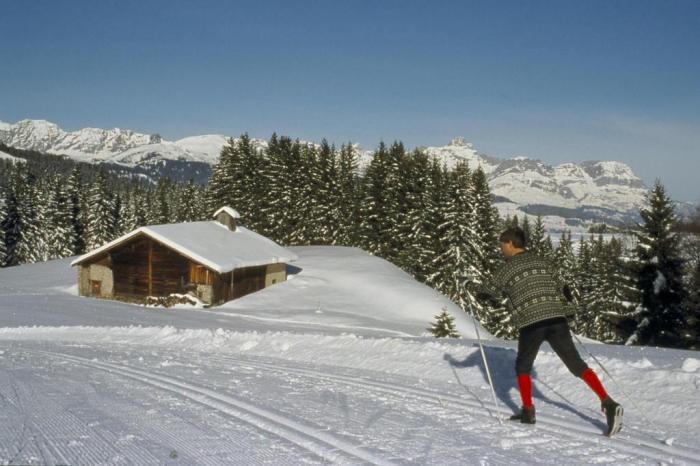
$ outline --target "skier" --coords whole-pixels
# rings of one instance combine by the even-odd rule
[[[527,250],[524,231],[518,227],[510,227],[499,236],[500,248],[507,261],[482,288],[480,296],[491,299],[506,297],[516,326],[519,330],[518,347],[515,369],[522,402],[521,411],[509,419],[528,424],[535,424],[535,410],[532,399],[531,370],[541,344],[546,340],[572,374],[582,379],[600,398],[602,410],[606,416],[608,426],[606,435],[611,436],[620,431],[624,409],[609,396],[593,370],[583,361],[573,343],[566,316],[571,314],[573,297],[569,288],[559,280],[552,263]]]

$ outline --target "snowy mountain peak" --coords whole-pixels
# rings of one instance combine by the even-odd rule
[[[552,212],[561,228],[569,228],[573,223],[564,223],[562,209],[568,209],[568,214],[589,218],[591,208],[603,212],[598,220],[605,221],[609,216],[618,213],[625,215],[637,210],[643,203],[646,189],[641,179],[624,163],[613,161],[591,161],[551,166],[537,159],[525,157],[497,158],[480,153],[463,137],[454,137],[447,146],[421,148],[431,157],[450,168],[461,162],[467,162],[471,170],[480,167],[488,176],[492,191],[500,201],[498,206],[502,214],[542,212]],[[53,123],[43,120],[23,120],[14,124],[0,122],[0,141],[12,147],[66,155],[80,161],[113,163],[131,167],[156,165],[162,161],[172,161],[213,165],[217,162],[222,148],[230,140],[226,135],[215,134],[187,137],[173,142],[165,140],[157,134],[143,134],[117,128],[111,129],[86,128],[71,132],[66,132]],[[363,151],[357,145],[360,169],[365,167],[372,161],[372,151]],[[267,140],[251,139],[255,148],[262,149],[267,146]]]
[[[473,144],[469,142],[463,137],[457,137],[452,139],[449,145],[452,146],[462,147],[466,147],[470,149],[473,149]]]
[[[85,128],[77,131],[67,132],[54,123],[44,120],[30,120],[26,119],[13,124],[5,125],[0,133],[0,140],[10,146],[17,148],[64,154],[80,159],[104,159],[115,154],[143,145],[160,143],[163,139],[158,135],[141,134],[130,130],[124,130],[117,128],[107,130],[96,128]]]

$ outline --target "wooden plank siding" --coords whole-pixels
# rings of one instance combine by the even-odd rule
[[[129,297],[134,296],[164,296],[173,293],[184,293],[188,278],[190,261],[172,250],[149,238],[139,238],[128,243],[117,250],[112,251],[112,264],[114,275],[114,288],[115,294]]]
[[[233,275],[233,294],[230,299],[239,298],[240,297],[265,288],[266,266],[259,266],[255,267],[248,267],[234,270]]]

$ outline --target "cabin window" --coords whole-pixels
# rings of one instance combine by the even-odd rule
[[[101,281],[95,280],[90,280],[90,284],[91,292],[93,296],[101,296]]]

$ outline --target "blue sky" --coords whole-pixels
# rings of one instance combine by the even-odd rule
[[[206,133],[241,134],[267,138],[274,131],[307,140],[353,141],[372,149],[381,141],[401,140],[407,145],[445,145],[454,136],[465,136],[482,152],[497,156],[527,155],[552,163],[611,158],[628,163],[649,185],[659,176],[675,199],[700,200],[700,62],[700,0],[514,1],[510,2],[350,0],[346,1],[36,1],[3,1],[0,34],[0,120],[11,122],[26,118],[50,119],[68,131],[85,127],[119,127],[159,133],[168,139]]]

